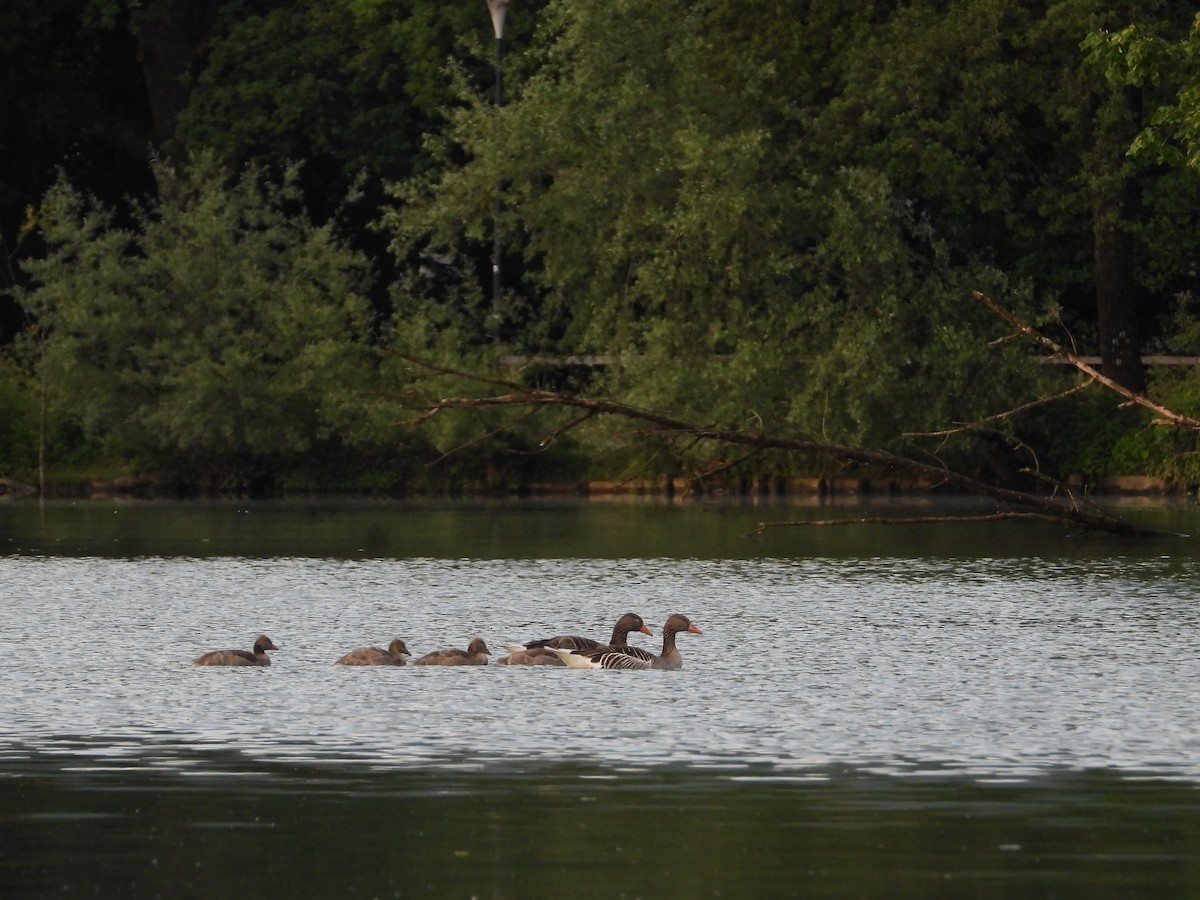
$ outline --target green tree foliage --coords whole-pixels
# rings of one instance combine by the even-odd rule
[[[1197,314],[1200,292],[1194,287],[1180,289],[1179,284],[1194,284],[1197,277],[1196,259],[1200,252],[1194,223],[1196,175],[1200,173],[1200,25],[1200,14],[1193,18],[1186,34],[1178,21],[1168,22],[1142,15],[1124,21],[1124,27],[1100,28],[1088,35],[1082,45],[1090,64],[1116,86],[1140,91],[1148,97],[1148,121],[1127,146],[1128,156],[1170,166],[1161,179],[1165,189],[1157,197],[1155,220],[1143,230],[1144,238],[1165,251],[1157,258],[1163,261],[1152,272],[1162,292],[1173,292],[1174,306],[1163,322],[1164,344],[1174,353],[1200,355],[1200,331]],[[1156,429],[1125,439],[1141,453],[1143,469],[1196,482],[1200,479],[1200,439],[1189,433]],[[1191,367],[1162,368],[1152,373],[1151,384],[1154,393],[1172,408],[1191,415],[1200,414],[1200,375]]]
[[[11,477],[15,474],[34,471],[38,453],[36,437],[38,433],[38,406],[35,393],[26,388],[27,379],[15,360],[0,356],[0,474]]]
[[[327,227],[315,227],[300,213],[294,172],[275,185],[250,168],[231,183],[222,169],[205,156],[183,170],[159,165],[160,198],[137,211],[131,228],[116,227],[114,211],[60,181],[41,205],[41,227],[49,249],[44,259],[24,264],[34,285],[21,299],[38,324],[29,337],[43,344],[35,358],[56,406],[74,412],[87,435],[104,442],[112,455],[150,466],[166,466],[196,484],[222,486],[268,478],[308,457],[329,454],[373,438],[358,391],[368,383],[373,370],[367,307],[362,292],[363,260],[337,243]]]
[[[364,172],[371,178],[406,176],[421,164],[422,136],[439,125],[444,107],[453,100],[444,71],[451,57],[472,60],[476,79],[490,84],[491,72],[483,38],[491,31],[483,0],[431,4],[417,0],[351,0],[335,3],[306,0],[298,3],[269,4],[261,13],[248,14],[237,8],[230,9],[195,80],[178,128],[177,144],[191,150],[210,149],[232,166],[248,162],[279,169],[294,160],[305,160],[310,204],[325,214],[340,203],[348,187]],[[510,39],[521,39],[521,21],[533,22],[538,3],[532,3],[516,16]]]
[[[382,182],[410,175],[429,164],[423,149],[425,137],[442,129],[445,108],[455,100],[446,71],[451,59],[459,59],[476,85],[492,84],[490,20],[483,0],[430,3],[423,0],[305,0],[297,3],[263,3],[250,12],[242,5],[230,5],[202,66],[192,79],[189,99],[181,115],[173,150],[212,151],[233,168],[249,162],[277,174],[295,161],[304,161],[299,181],[309,213],[319,222],[337,216],[339,235],[370,259],[377,272],[371,299],[378,314],[388,314],[387,285],[417,258],[392,260],[374,224],[384,199]],[[520,47],[535,20],[541,0],[527,0],[509,20],[505,43]]]
[[[1149,155],[1164,163],[1200,170],[1200,118],[1196,115],[1200,107],[1200,14],[1196,15],[1186,37],[1179,38],[1162,32],[1175,29],[1163,29],[1160,22],[1134,22],[1117,29],[1093,31],[1083,43],[1090,62],[1098,66],[1115,83],[1139,88],[1154,85],[1165,93],[1151,114],[1149,124],[1137,136],[1130,148],[1131,153]]]
[[[1034,280],[1059,301],[1076,337],[1104,357],[1109,374],[1140,388],[1141,334],[1152,334],[1172,295],[1195,281],[1177,267],[1178,249],[1155,239],[1166,229],[1180,226],[1181,196],[1194,212],[1199,183],[1164,177],[1150,166],[1132,164],[1124,152],[1144,120],[1144,95],[1107,85],[1086,62],[1079,46],[1090,30],[1141,15],[1167,27],[1179,25],[1181,8],[1151,0],[1118,6],[1075,0],[1038,5],[1000,3],[993,0],[905,3],[870,30],[868,39],[848,57],[844,87],[820,112],[827,166],[855,159],[886,172],[899,193],[921,204],[955,251],[981,254],[1015,277]]]
[[[895,443],[900,432],[972,417],[1010,397],[1019,364],[1002,352],[988,353],[978,314],[966,298],[969,284],[996,283],[995,273],[953,260],[924,217],[897,197],[885,175],[862,168],[817,172],[802,167],[795,147],[774,133],[796,110],[766,88],[777,83],[772,60],[720,52],[721,39],[703,9],[683,3],[552,2],[536,50],[539,65],[507,107],[497,112],[483,95],[466,102],[453,118],[445,168],[401,187],[402,204],[390,220],[402,251],[422,239],[437,248],[487,235],[496,191],[502,190],[504,242],[530,266],[525,295],[538,297],[541,329],[516,331],[511,347],[523,352],[588,352],[616,357],[608,387],[639,406],[659,406],[699,420],[744,425],[755,421],[848,442]],[[430,302],[410,299],[404,308],[429,317]]]
[[[230,21],[224,34],[214,41],[203,70],[198,75],[178,128],[177,142],[186,148],[211,150],[232,165],[248,162],[282,168],[289,160],[304,160],[319,167],[336,160],[343,189],[353,173],[367,165],[377,169],[385,159],[401,166],[414,156],[421,123],[411,121],[412,107],[402,92],[403,67],[374,26],[341,4],[307,2],[283,6]]]
[[[371,444],[375,421],[353,397],[372,378],[385,389],[405,375],[395,360],[376,368],[368,350],[377,336],[468,369],[492,366],[498,354],[599,354],[613,362],[602,370],[544,367],[523,376],[557,386],[603,390],[696,419],[896,447],[902,436],[1008,408],[1048,389],[1015,348],[987,348],[996,325],[967,298],[980,287],[1027,314],[1061,315],[1080,349],[1124,361],[1134,382],[1141,334],[1157,349],[1185,353],[1193,341],[1200,178],[1188,160],[1196,56],[1194,12],[1159,0],[1057,0],[1039,5],[963,0],[807,4],[555,0],[514,6],[506,30],[504,109],[493,107],[491,25],[481,0],[203,1],[90,0],[78,10],[18,0],[0,45],[11,50],[0,69],[24,128],[0,135],[0,147],[23,158],[0,174],[10,236],[47,166],[75,153],[83,160],[47,197],[41,214],[48,255],[22,269],[36,279],[7,311],[7,323],[32,319],[24,361],[39,366],[64,430],[74,424],[118,454],[179,462],[195,481],[235,479]],[[106,177],[105,155],[166,132],[149,108],[182,111],[165,155],[214,154],[177,171],[163,164],[150,188]],[[500,446],[535,450],[542,435],[481,416],[438,425],[439,447],[469,447],[466,466],[495,461]],[[503,245],[503,296],[490,295],[493,219]],[[397,181],[385,225],[390,255],[373,229],[385,180]],[[147,83],[119,110],[111,101],[139,68]],[[130,216],[114,199],[123,192],[150,198]],[[1182,374],[1172,382],[1182,400],[1192,395]],[[1097,61],[1118,78],[1097,79]]]

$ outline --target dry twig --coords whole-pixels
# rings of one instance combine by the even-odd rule
[[[973,296],[1048,352],[1051,359],[1060,359],[1070,364],[1093,380],[1103,385],[1126,399],[1128,403],[1143,406],[1162,418],[1154,423],[1200,431],[1200,421],[1165,407],[1142,394],[1135,393],[1102,373],[1071,352],[1062,347],[1021,320],[1006,308],[982,292],[974,291]]]
[[[747,536],[757,536],[772,528],[805,526],[814,527],[823,527],[874,524],[896,525],[927,524],[956,524],[966,522],[993,522],[1009,520],[1027,520],[1046,521],[1070,526],[1080,524],[1068,516],[1045,513],[1017,511],[1003,511],[987,514],[941,516],[862,517],[835,519],[801,520],[792,520],[758,523],[754,531],[749,532]]]

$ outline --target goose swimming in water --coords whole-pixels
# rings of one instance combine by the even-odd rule
[[[381,648],[372,646],[356,648],[337,660],[335,665],[360,666],[403,666],[410,655],[404,641],[399,639],[393,639],[386,650]]]
[[[626,613],[619,618],[615,624],[609,644],[604,645],[593,639],[572,635],[565,635],[531,641],[524,644],[503,644],[510,655],[497,661],[498,665],[565,665],[558,655],[552,652],[551,648],[571,650],[594,650],[603,646],[628,647],[627,635],[635,631],[652,636],[652,632],[644,623],[642,617],[634,613]]]
[[[637,648],[607,647],[590,650],[566,650],[550,648],[568,667],[581,668],[629,669],[654,669],[677,670],[682,668],[682,657],[675,645],[675,635],[680,632],[699,634],[704,633],[684,615],[674,614],[667,619],[663,629],[663,647],[661,655],[655,656]]]
[[[415,661],[413,665],[439,665],[448,666],[471,665],[486,665],[490,652],[482,638],[476,637],[470,643],[466,650],[456,648],[434,651],[423,656]]]
[[[233,649],[208,652],[193,660],[193,665],[206,666],[269,666],[271,663],[265,651],[279,649],[266,635],[260,635],[255,639],[252,651],[239,650]]]

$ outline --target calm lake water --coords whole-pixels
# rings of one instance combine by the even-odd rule
[[[760,519],[879,513],[871,509],[591,503],[442,505],[132,504],[0,504],[0,897],[99,895],[196,897],[245,890],[277,897],[689,897],[1179,897],[1200,895],[1199,540],[1193,537],[1129,541],[1028,524],[780,529],[747,538]],[[658,636],[667,614],[685,612],[705,633],[681,636],[682,672],[589,672],[543,667],[351,669],[331,665],[347,649],[403,637],[415,655],[483,637],[499,657],[502,643],[567,632],[604,637],[622,612],[638,611]],[[263,631],[279,645],[269,669],[199,669],[188,662],[204,650],[248,646]],[[1200,508],[1188,505],[1128,510],[1130,517],[1200,537]]]

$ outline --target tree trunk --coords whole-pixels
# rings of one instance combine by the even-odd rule
[[[1107,110],[1098,116],[1092,204],[1096,296],[1102,372],[1134,393],[1145,393],[1145,371],[1142,363],[1135,267],[1134,239],[1125,225],[1136,217],[1140,206],[1140,195],[1136,180],[1130,171],[1126,154],[1139,125],[1140,95],[1132,89],[1113,101]]]
[[[140,59],[153,118],[152,138],[157,147],[162,148],[173,139],[178,116],[188,101],[189,91],[183,79],[190,67],[209,40],[219,5],[218,0],[157,0],[136,15],[135,25]]]
[[[1094,224],[1096,295],[1100,342],[1101,370],[1110,378],[1138,394],[1145,391],[1145,374],[1141,359],[1141,340],[1139,331],[1133,259],[1133,238],[1099,203],[1093,212]]]

